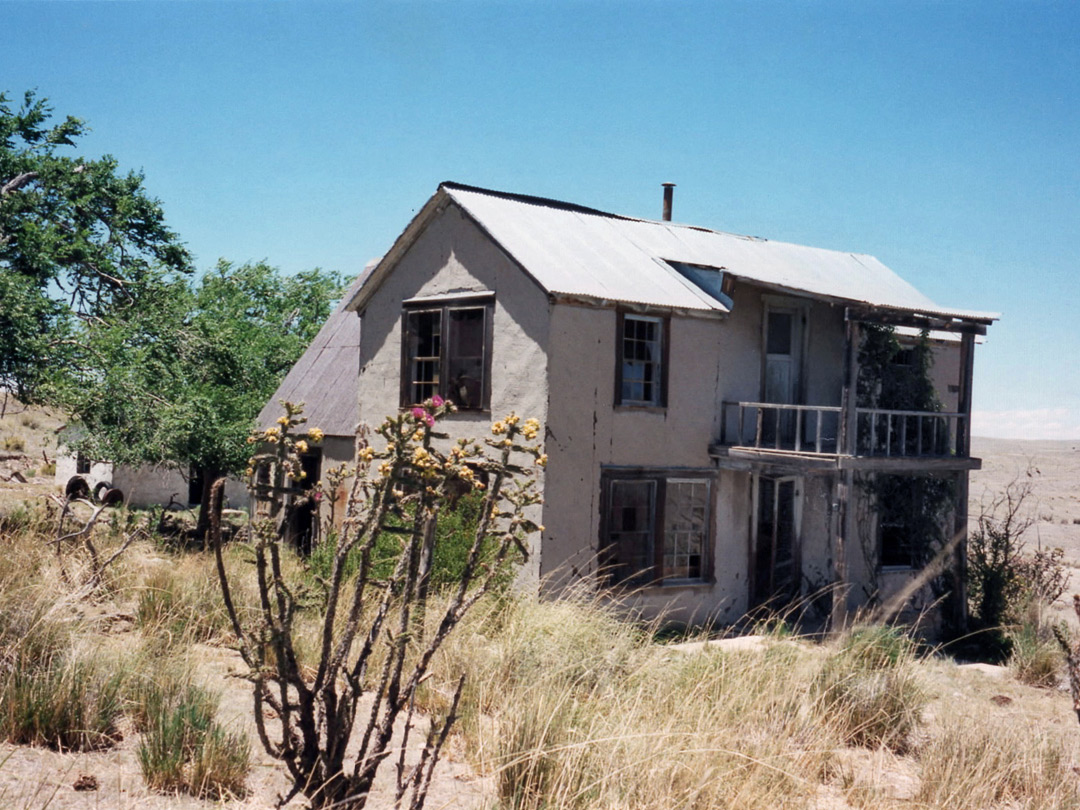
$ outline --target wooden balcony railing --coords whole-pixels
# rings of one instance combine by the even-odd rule
[[[933,412],[856,408],[855,448],[848,450],[841,434],[841,407],[796,405],[756,402],[725,402],[722,406],[722,445],[799,453],[887,457],[906,457],[937,458],[957,455],[958,439],[966,425],[966,414],[955,412]]]

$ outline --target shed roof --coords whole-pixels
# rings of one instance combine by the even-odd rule
[[[351,285],[335,310],[328,318],[309,346],[285,377],[257,418],[260,430],[272,426],[282,413],[281,400],[304,403],[304,413],[310,426],[319,428],[330,436],[353,436],[358,418],[358,392],[360,320],[347,306],[368,276],[375,263],[371,263]]]
[[[422,229],[423,220],[449,199],[458,205],[549,294],[587,301],[625,303],[718,314],[728,312],[727,302],[709,292],[713,285],[695,283],[688,274],[677,271],[672,262],[717,271],[782,290],[864,306],[987,324],[998,315],[940,307],[872,256],[803,246],[664,221],[645,220],[612,214],[554,200],[501,192],[444,182],[354,300],[351,307],[361,309],[391,267],[403,245]]]

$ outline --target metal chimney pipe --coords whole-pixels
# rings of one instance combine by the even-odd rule
[[[673,191],[676,184],[669,182],[662,183],[663,191],[663,202],[662,217],[663,221],[671,221],[672,215]]]

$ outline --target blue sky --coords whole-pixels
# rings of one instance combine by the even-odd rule
[[[659,217],[661,181],[676,181],[675,220],[736,232],[875,255],[941,304],[1004,313],[976,357],[976,433],[1080,440],[1080,7],[1064,2],[583,2],[416,2],[387,3],[0,2],[0,88],[14,95],[35,87],[63,114],[82,116],[93,129],[79,151],[114,154],[125,168],[141,169],[171,222],[206,268],[218,259],[266,259],[290,272],[318,265],[353,275],[388,247],[441,180],[449,180],[564,199],[629,215]]]

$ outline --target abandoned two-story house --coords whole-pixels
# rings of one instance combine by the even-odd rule
[[[388,414],[438,394],[460,409],[440,426],[458,436],[484,436],[492,420],[513,411],[544,424],[543,535],[535,539],[524,581],[556,583],[585,576],[625,589],[635,607],[688,621],[732,621],[759,605],[778,605],[825,588],[835,615],[902,590],[932,554],[917,553],[912,537],[932,523],[952,590],[961,590],[968,472],[981,463],[968,455],[974,341],[997,316],[937,306],[873,257],[787,244],[661,221],[614,215],[567,203],[444,182],[346,303],[360,317],[358,421],[376,425]],[[882,387],[859,372],[869,337],[899,339],[886,364],[918,363],[929,392],[918,406],[892,407],[875,395]],[[906,484],[926,480],[930,496]],[[907,511],[890,506],[896,498],[910,505]],[[934,509],[920,505],[933,495]]]

